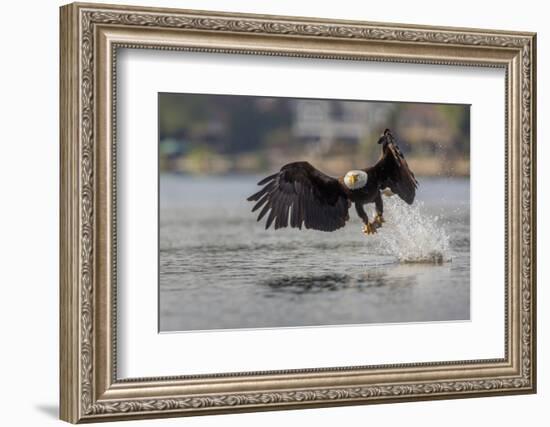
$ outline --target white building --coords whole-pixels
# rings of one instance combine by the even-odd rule
[[[318,144],[320,149],[327,151],[337,141],[353,143],[359,143],[365,138],[375,133],[382,132],[388,117],[393,107],[392,104],[355,101],[305,100],[296,100],[293,104],[294,113],[292,129],[292,135],[297,139],[307,142]]]

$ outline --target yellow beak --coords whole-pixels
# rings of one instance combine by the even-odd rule
[[[358,178],[357,175],[354,174],[350,176],[349,179],[352,185],[356,183]]]

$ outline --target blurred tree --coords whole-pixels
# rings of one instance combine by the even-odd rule
[[[159,120],[160,163],[163,170],[179,170],[193,173],[208,166],[221,173],[228,171],[253,171],[257,168],[280,167],[281,162],[304,159],[326,164],[330,168],[344,168],[357,164],[358,155],[366,165],[375,162],[379,155],[379,146],[375,143],[384,128],[392,128],[402,149],[419,170],[420,174],[442,170],[447,174],[459,169],[461,174],[468,171],[470,128],[470,107],[466,105],[416,103],[391,103],[362,101],[312,100],[308,103],[298,99],[286,98],[225,95],[160,93],[158,98]],[[325,112],[325,116],[316,122],[297,106],[310,104]],[[434,164],[445,164],[445,168],[434,168]],[[308,128],[309,134],[294,131]],[[462,162],[460,168],[452,166],[457,162]],[[424,170],[422,165],[431,165]]]

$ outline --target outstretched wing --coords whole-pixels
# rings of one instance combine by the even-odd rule
[[[302,224],[308,229],[312,229],[324,231],[333,231],[343,227],[349,218],[348,211],[351,203],[346,193],[338,180],[322,173],[307,162],[295,162],[283,166],[279,172],[263,179],[257,184],[264,186],[261,190],[251,196],[246,200],[257,202],[251,211],[261,210],[258,217],[258,221],[268,214],[265,227],[267,230],[273,222],[275,229],[288,227],[290,218],[290,227],[301,229]]]
[[[402,199],[409,204],[412,204],[414,200],[418,183],[413,173],[410,169],[401,151],[393,139],[384,143],[382,156],[374,166],[367,170],[368,174],[374,176],[378,180],[380,189],[389,188]]]

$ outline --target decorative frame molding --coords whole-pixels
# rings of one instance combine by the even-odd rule
[[[61,418],[72,423],[79,422],[338,405],[528,393],[536,391],[535,289],[536,271],[535,95],[536,35],[531,33],[419,26],[147,8],[77,3],[61,7],[60,134],[61,138],[60,345]],[[368,366],[179,377],[118,380],[116,376],[116,108],[116,52],[119,47],[201,51],[232,54],[275,55],[336,59],[501,67],[506,70],[506,251],[506,296],[505,355],[503,359],[377,366]]]

